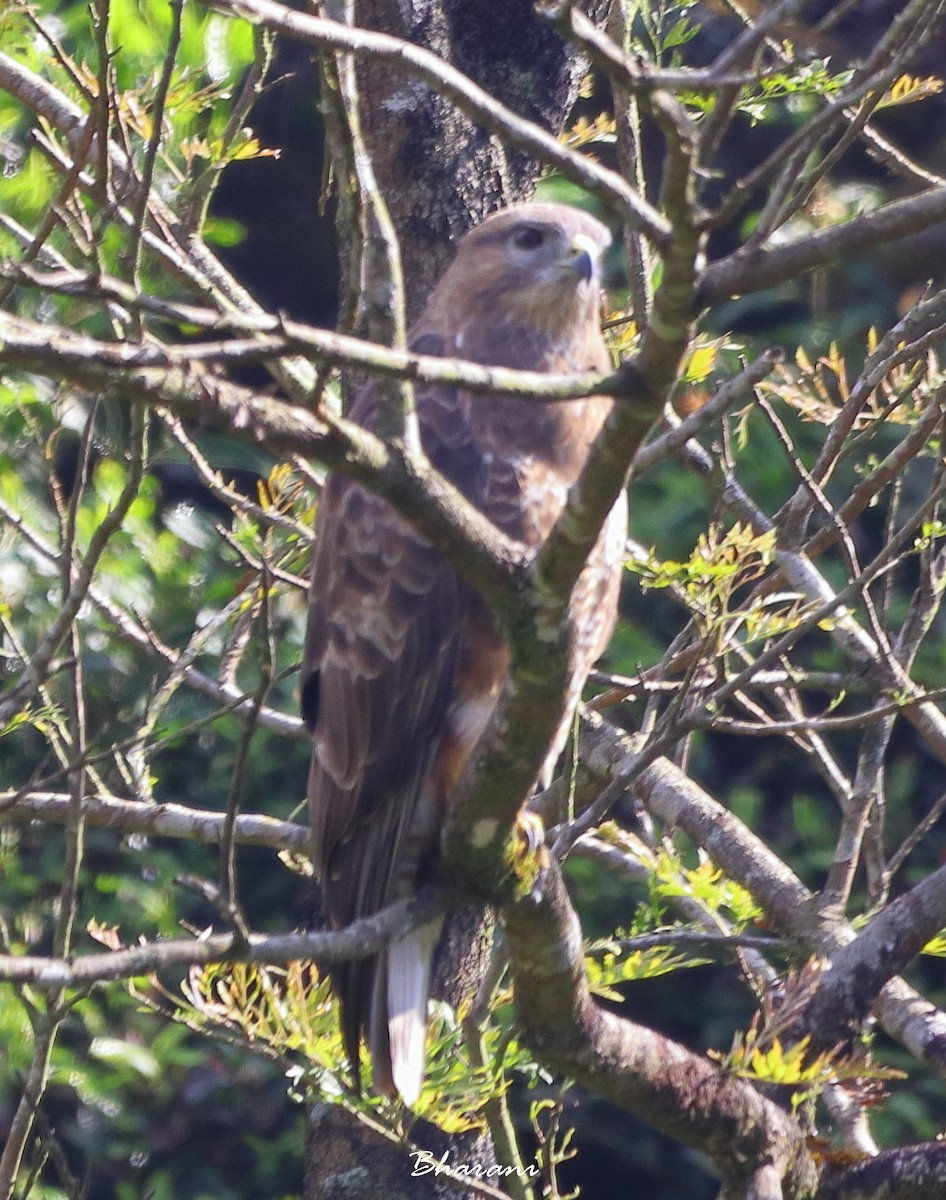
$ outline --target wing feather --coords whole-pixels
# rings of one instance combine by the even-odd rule
[[[480,601],[434,549],[382,500],[342,476],[332,475],[319,505],[301,686],[315,745],[308,787],[316,869],[327,915],[335,928],[376,910],[414,888],[426,847],[409,843],[419,809],[430,801],[428,781],[454,689],[470,607]],[[479,462],[451,389],[427,389],[418,396],[425,447],[464,491],[474,488]],[[357,1064],[360,1031],[369,1025],[377,962],[369,960],[337,966],[332,972],[342,1005],[344,1035],[350,1060]],[[375,391],[369,383],[353,406],[352,419],[370,427]],[[425,338],[424,353],[438,352],[442,343]]]

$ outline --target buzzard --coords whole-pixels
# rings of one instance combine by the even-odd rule
[[[341,475],[332,475],[319,505],[302,682],[303,713],[315,743],[308,789],[316,868],[327,916],[336,929],[412,893],[437,870],[439,827],[453,789],[491,718],[508,672],[508,652],[481,597],[430,544],[378,497]],[[408,341],[415,352],[542,372],[607,371],[610,359],[600,331],[600,263],[611,237],[599,220],[561,204],[527,203],[495,213],[462,239],[453,262],[435,288]],[[533,551],[547,538],[612,403],[602,396],[549,404],[425,384],[415,394],[423,444],[432,464],[503,532]],[[362,1036],[371,1050],[374,1088],[413,1103],[421,1089],[430,965],[441,924],[437,921],[406,936],[372,959],[340,964],[331,973],[341,1009],[343,1039],[357,1080]],[[547,774],[562,749],[587,672],[608,641],[614,624],[626,531],[624,498],[612,512],[571,598],[571,682],[559,728],[548,753]],[[376,391],[369,382],[357,397],[349,416],[364,427],[372,427]]]

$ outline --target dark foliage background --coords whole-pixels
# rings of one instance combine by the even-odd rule
[[[48,1113],[77,1177],[89,1172],[87,1200],[292,1200],[302,1188],[303,1110],[289,1098],[281,1065],[236,1046],[200,1037],[148,1010],[145,997],[114,989],[95,991],[76,1005],[56,1050]],[[315,68],[302,47],[281,47],[273,82],[249,120],[262,144],[281,153],[229,166],[211,210],[226,235],[220,256],[263,304],[318,325],[333,325],[340,287],[331,193],[325,190],[323,140]],[[708,315],[705,329],[734,337],[750,356],[772,345],[802,346],[812,360],[834,342],[853,365],[862,357],[868,328],[887,328],[929,278],[943,284],[942,227],[909,241],[724,306]],[[242,565],[212,531],[222,514],[169,443],[160,447],[138,514],[153,562],[115,559],[117,586],[149,591],[149,619],[167,640],[191,626],[195,611],[237,591]],[[780,740],[698,735],[691,749],[706,785],[814,884],[830,860],[834,835],[819,813],[824,788],[789,759]],[[213,857],[197,846],[143,839],[119,844],[111,833],[90,831],[84,904],[103,925],[120,924],[125,941],[156,928],[170,935],[182,920],[200,929],[216,917],[202,896],[179,879],[214,873]],[[624,1194],[643,1200],[710,1197],[715,1187],[702,1162],[596,1098],[570,1092],[565,1115],[576,1127],[577,1156],[562,1173],[589,1200]],[[626,1012],[694,1048],[725,1049],[752,1009],[733,968],[719,964],[628,986]],[[181,729],[155,759],[157,797],[223,811],[240,733],[230,717],[192,730],[210,706],[182,690],[170,710]],[[0,842],[0,910],[13,914],[18,936],[35,954],[49,949],[50,912],[62,859],[62,833],[52,825],[3,830]],[[708,517],[706,492],[684,471],[667,464],[632,485],[632,535],[664,558],[685,558]],[[297,811],[304,788],[308,747],[260,730],[244,777],[247,807],[284,818]],[[604,667],[622,675],[653,662],[678,629],[679,616],[667,592],[641,592],[629,577],[622,603],[623,621]],[[240,851],[239,869],[245,910],[256,928],[283,928],[306,921],[308,885],[264,852]],[[891,825],[904,835],[946,785],[943,771],[903,727],[894,745],[888,787]],[[946,1122],[946,1093],[940,1081],[913,1078],[908,1088],[895,1083],[877,1128],[883,1142],[925,1140]],[[15,411],[0,408],[0,477],[49,508],[44,451],[51,425],[28,431]],[[85,664],[92,732],[134,701],[146,666],[130,647],[122,658],[111,650]],[[933,170],[946,171],[946,103],[941,96],[889,114],[890,130]],[[627,893],[614,894],[586,862],[569,869],[586,930],[604,933],[632,918]],[[9,1120],[30,1050],[18,1010],[0,997],[0,1138]],[[766,452],[768,429],[753,420],[741,468],[769,512],[793,485],[778,454]],[[755,126],[738,121],[721,154],[735,172],[763,156],[805,112],[781,112]],[[250,494],[273,463],[243,443],[198,429],[192,432],[215,466],[226,468]],[[842,65],[871,43],[870,22],[885,22],[894,4],[863,0],[818,50]],[[862,152],[853,151],[825,190],[824,205],[843,205],[864,188],[895,196],[899,185]],[[728,20],[713,4],[691,14],[703,31],[684,51],[691,62],[707,61],[728,38]],[[0,738],[0,777],[19,778],[40,766],[41,738]],[[104,468],[124,436],[122,418],[105,405],[94,451]],[[291,624],[274,632],[280,667],[288,671],[300,653],[301,604]],[[83,5],[55,6],[69,52],[82,57]],[[913,976],[934,1002],[946,1003],[941,959],[921,962]],[[67,491],[76,445],[64,432],[49,443],[60,480]],[[942,828],[925,843],[907,879],[922,875],[946,850]],[[927,48],[915,71],[935,74],[946,48],[939,42]],[[600,79],[578,112],[593,116],[609,103]],[[739,230],[721,229],[710,246],[713,256],[733,248]],[[6,195],[22,181],[23,160],[8,154]],[[293,676],[278,683],[283,708],[292,705]],[[27,591],[43,586],[38,576],[1,584]],[[528,1140],[524,1094],[513,1108]],[[621,267],[612,271],[615,306],[621,298]],[[811,433],[797,421],[792,428],[803,448]],[[761,196],[738,219],[750,224]],[[550,178],[543,188],[560,195],[561,184]],[[113,21],[131,0],[112,4]],[[942,638],[927,652],[944,657]],[[34,1193],[53,1200],[55,1188]]]

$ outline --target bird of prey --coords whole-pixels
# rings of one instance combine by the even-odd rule
[[[381,499],[340,474],[331,475],[318,508],[302,681],[303,713],[315,743],[308,789],[316,868],[327,918],[336,929],[410,895],[437,872],[439,826],[453,789],[489,722],[508,672],[508,652],[481,597],[430,544]],[[600,263],[611,237],[599,220],[561,204],[527,203],[495,213],[466,235],[408,338],[415,352],[540,372],[608,371],[610,358],[600,331]],[[423,446],[433,465],[504,533],[532,550],[544,543],[612,405],[603,397],[544,403],[426,383],[415,390]],[[436,921],[395,942],[374,959],[340,964],[332,970],[346,1051],[358,1081],[361,1037],[371,1052],[374,1089],[414,1103],[422,1085],[430,966],[441,923]],[[627,528],[623,497],[611,514],[571,598],[571,683],[546,766],[554,766],[589,669],[605,647],[613,629]],[[370,381],[355,400],[349,416],[370,429],[377,395]]]

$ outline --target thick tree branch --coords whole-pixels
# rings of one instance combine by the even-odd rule
[[[501,626],[512,652],[510,679],[488,752],[480,757],[475,777],[453,800],[445,829],[444,852],[451,869],[488,897],[509,883],[511,861],[516,855],[516,841],[509,838],[510,825],[533,785],[561,716],[561,698],[567,694],[568,622],[564,619],[572,589],[606,518],[625,483],[631,459],[670,391],[688,342],[693,281],[700,239],[691,214],[693,134],[684,110],[672,98],[656,93],[649,102],[665,127],[669,146],[662,199],[672,219],[674,234],[664,253],[664,276],[655,298],[652,322],[644,332],[639,353],[618,371],[626,382],[551,533],[536,557],[524,606]]]
[[[946,1146],[938,1142],[905,1146],[883,1151],[871,1159],[843,1169],[834,1169],[827,1173],[817,1190],[815,1200],[940,1200],[946,1193]]]
[[[857,1034],[880,992],[890,979],[906,968],[927,942],[946,926],[946,870],[945,866],[924,879],[908,892],[886,905],[853,940],[833,954],[830,968],[821,978],[816,992],[802,1019],[806,1029],[813,1030],[813,1043],[817,1048],[829,1049]]]
[[[517,1013],[526,1041],[543,1064],[645,1119],[651,1125],[710,1156],[730,1187],[759,1200],[808,1196],[817,1176],[797,1123],[748,1084],[661,1035],[604,1010],[593,1002],[585,977],[581,932],[557,865],[549,861],[541,885],[528,896],[505,906],[501,915],[510,950]]]
[[[946,219],[946,188],[936,187],[909,198],[891,202],[871,212],[787,243],[779,242],[747,250],[742,249],[707,266],[700,279],[696,297],[699,308],[708,308],[736,296],[757,292],[852,254],[920,232]]]

